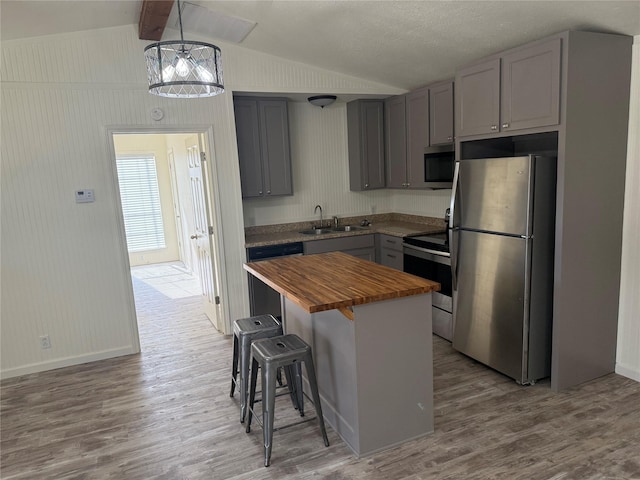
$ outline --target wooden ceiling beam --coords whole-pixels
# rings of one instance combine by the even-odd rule
[[[144,40],[160,41],[162,36],[175,0],[143,0],[139,23],[139,39]]]

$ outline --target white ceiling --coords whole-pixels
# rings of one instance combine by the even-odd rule
[[[322,1],[248,0],[244,1],[188,0],[214,11],[256,22],[256,26],[240,45],[244,47],[388,85],[408,89],[453,76],[456,67],[480,57],[564,30],[573,29],[636,35],[640,35],[640,0],[620,1],[543,1],[539,0],[481,1],[352,1],[348,0]],[[5,40],[138,23],[141,0],[17,0],[2,0],[0,4],[1,38]],[[163,39],[175,38],[176,31],[167,29]],[[174,25],[176,10],[175,6],[168,26]],[[185,38],[190,33],[189,25],[184,23]]]

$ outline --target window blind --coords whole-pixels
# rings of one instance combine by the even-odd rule
[[[155,158],[152,154],[147,156],[118,156],[116,160],[128,251],[133,252],[160,249],[166,247]]]

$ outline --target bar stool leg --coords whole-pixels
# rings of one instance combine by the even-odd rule
[[[256,387],[257,383],[258,363],[259,362],[255,359],[252,360],[251,375],[251,383],[248,404],[249,404],[248,413],[248,419],[246,425],[246,433],[249,433],[251,425],[253,415],[253,411],[255,400]]]
[[[262,367],[262,390],[263,426],[264,451],[265,455],[265,467],[269,467],[272,448],[272,443],[274,419],[275,402],[276,382],[277,369],[268,363]]]
[[[233,346],[232,369],[232,377],[230,393],[230,397],[233,397],[236,385],[237,380],[238,366],[238,338],[234,333],[233,338]]]
[[[251,360],[251,340],[245,336],[243,336],[240,351],[240,375],[241,419],[241,423],[244,423],[247,411],[247,401],[249,390],[248,391],[249,381],[249,367]]]
[[[295,410],[299,410],[299,405],[295,380],[295,376],[291,366],[288,365],[281,368],[285,369],[284,370],[287,383],[287,388],[288,386],[290,397]],[[278,385],[282,386],[281,381]],[[280,369],[278,369],[278,373],[280,373]]]
[[[305,356],[304,361],[310,386],[314,404],[315,404],[316,413],[323,437],[324,443],[327,448],[329,446],[329,442],[326,431],[324,422],[318,389],[313,359],[310,350]]]
[[[302,368],[300,362],[295,362],[291,367],[294,372],[295,378],[295,385],[297,396],[297,401],[299,413],[302,418],[304,415],[304,396],[303,391]]]

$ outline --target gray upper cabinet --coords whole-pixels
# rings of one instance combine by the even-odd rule
[[[456,76],[456,109],[457,135],[464,136],[488,134],[518,130],[531,129],[559,124],[560,86],[560,61],[561,39],[556,38],[545,42],[507,52],[498,57],[460,69]]]
[[[429,129],[429,145],[433,146],[453,143],[454,137],[454,84],[452,80],[438,85],[434,85],[429,88]]]
[[[424,175],[424,148],[429,144],[429,91],[426,86],[404,95],[391,98],[385,101],[385,132],[387,183],[387,187],[394,188],[425,188]]]
[[[384,103],[385,111],[385,146],[386,168],[386,185],[390,188],[402,188],[406,187],[407,175],[407,165],[406,161],[407,151],[406,128],[406,97],[403,95],[386,99]]]
[[[427,87],[423,87],[406,94],[406,112],[407,160],[407,188],[425,188],[424,156],[424,149],[429,145],[429,91]]]
[[[503,56],[501,69],[502,73],[501,121],[500,131],[525,129],[559,124],[560,88],[560,59],[561,39],[554,40]]]
[[[498,132],[500,108],[500,60],[496,59],[461,69],[457,72],[455,81],[456,89],[456,115],[457,127],[456,131],[458,136],[465,136]]]
[[[287,99],[247,97],[234,97],[234,106],[242,191],[243,198],[289,195],[293,194],[291,166],[287,104]]]
[[[384,157],[384,105],[382,100],[356,100],[347,104],[348,140],[350,187],[350,191],[359,191],[383,188],[385,184]]]

